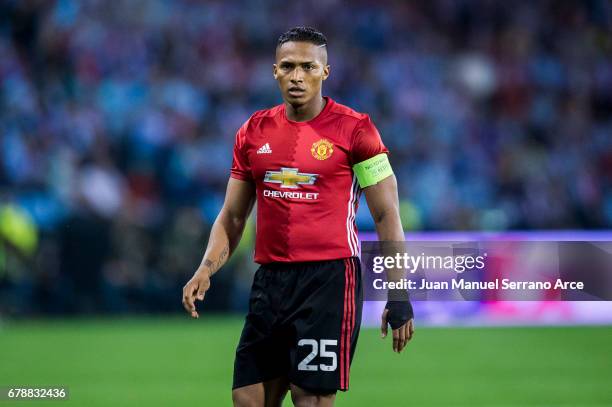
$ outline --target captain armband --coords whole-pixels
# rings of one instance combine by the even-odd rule
[[[393,171],[390,164],[386,153],[381,153],[364,161],[354,165],[353,170],[358,180],[360,187],[363,188],[373,185],[381,181],[391,175],[393,175]]]

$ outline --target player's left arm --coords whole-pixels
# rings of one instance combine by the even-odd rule
[[[375,224],[376,230],[380,241],[399,242],[404,242],[404,234],[401,223],[399,209],[399,202],[396,177],[392,173],[375,183],[364,188],[366,200]],[[388,301],[382,316],[381,327],[382,337],[385,338],[387,334],[387,325],[391,324],[393,337],[393,351],[400,353],[413,337],[414,327],[411,303],[407,299],[403,301]],[[376,182],[376,178],[369,181]]]
[[[353,171],[357,178],[360,186],[365,192],[366,199],[373,218],[380,241],[386,241],[384,251],[396,251],[404,249],[404,235],[400,221],[397,182],[388,159],[388,149],[384,146],[379,131],[369,117],[365,115],[356,125],[351,138],[350,157]],[[382,338],[387,336],[387,324],[391,325],[393,333],[393,350],[397,352],[401,351],[411,339],[414,331],[412,306],[408,300],[408,291],[394,290],[389,292],[389,300],[382,315]],[[399,273],[387,270],[387,281],[394,281],[399,279]]]

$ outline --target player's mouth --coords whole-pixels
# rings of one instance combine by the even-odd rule
[[[304,95],[305,94],[305,90],[301,88],[297,87],[292,87],[288,89],[289,96],[290,95],[295,97],[299,97]]]

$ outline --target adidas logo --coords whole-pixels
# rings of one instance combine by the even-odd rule
[[[257,150],[257,154],[271,154],[272,152],[271,147],[270,149],[269,143],[266,143]]]

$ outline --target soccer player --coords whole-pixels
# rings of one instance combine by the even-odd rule
[[[223,206],[213,226],[202,262],[183,290],[183,305],[191,317],[198,318],[194,300],[202,300],[211,284],[211,277],[227,260],[237,245],[253,205],[257,200],[257,218],[255,260],[260,266],[254,277],[247,316],[236,352],[232,395],[235,406],[280,406],[288,390],[296,406],[331,406],[334,402],[336,390],[348,390],[350,368],[360,328],[362,295],[359,249],[354,216],[363,190],[381,241],[404,241],[404,236],[399,217],[397,184],[387,158],[388,152],[368,115],[359,113],[322,95],[322,83],[331,74],[327,60],[327,41],[323,34],[312,28],[296,27],[281,35],[278,41],[273,74],[279,85],[284,104],[254,113],[237,132],[230,177]],[[400,353],[413,336],[412,307],[408,301],[388,301],[382,316],[382,337],[386,336],[388,323],[393,331],[392,349]]]

